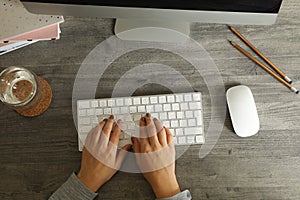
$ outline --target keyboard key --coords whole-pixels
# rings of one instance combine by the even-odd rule
[[[125,114],[129,113],[129,108],[127,107],[121,107],[120,110],[120,114]]]
[[[84,108],[83,110],[79,110],[78,115],[81,116],[86,116],[86,110]]]
[[[146,112],[149,113],[154,112],[154,105],[146,105]]]
[[[180,109],[180,107],[178,103],[174,103],[173,105],[172,103],[172,110],[175,111],[179,111]]]
[[[137,110],[136,106],[130,106],[129,108],[129,112],[132,113],[136,113],[137,111]]]
[[[81,132],[88,133],[92,128],[92,126],[82,126],[80,129]]]
[[[120,112],[120,108],[118,107],[113,107],[112,110],[112,114],[115,115],[119,114]]]
[[[196,120],[194,119],[188,119],[188,126],[196,126]]]
[[[168,101],[166,101],[166,97],[164,96],[160,96],[159,99],[159,103],[162,103],[160,104],[165,103]]]
[[[189,109],[188,104],[189,103],[182,103],[180,104],[181,110],[188,110]]]
[[[173,128],[177,128],[179,125],[178,120],[171,120],[171,127]]]
[[[124,104],[123,99],[117,99],[116,102],[116,106],[123,106]]]
[[[183,119],[184,117],[184,112],[178,112],[176,113],[177,115],[178,120],[179,119]]]
[[[202,126],[203,125],[202,118],[201,117],[197,117],[196,120],[197,126]]]
[[[199,93],[194,93],[193,96],[193,100],[196,101],[201,101],[201,94]]]
[[[194,117],[197,117],[195,118],[200,117],[198,118],[202,117],[201,112],[200,110],[196,110],[195,112],[194,110]]]
[[[198,127],[187,127],[189,128],[185,128],[184,130],[187,136],[188,135],[193,135],[202,134],[202,128]]]
[[[107,106],[110,107],[115,106],[115,100],[114,99],[110,99],[108,100],[107,101]]]
[[[170,126],[170,121],[163,121],[163,126],[167,127],[168,129]]]
[[[91,124],[93,124],[93,127],[97,126],[99,123],[98,117],[91,117],[90,120]]]
[[[150,97],[150,100],[151,104],[157,104],[158,102],[157,97]]]
[[[185,114],[186,118],[193,118],[193,111],[185,111]]]
[[[184,137],[178,137],[178,144],[186,144],[186,137],[182,136]]]
[[[159,114],[157,113],[151,113],[151,115],[153,118],[157,118],[158,119],[159,118]]]
[[[199,102],[189,102],[189,108],[192,110],[201,109],[201,103]]]
[[[174,103],[175,102],[175,98],[172,94],[172,96],[167,96],[167,102],[170,103]]]
[[[134,113],[132,117],[133,119],[133,121],[137,122],[139,122],[142,116],[142,114],[138,113]],[[140,123],[138,123],[138,124],[139,124]]]
[[[81,101],[78,103],[78,107],[81,108],[90,108],[90,102],[88,101]]]
[[[186,140],[187,138],[187,143],[189,144],[193,144],[195,141],[195,136],[187,136]]]
[[[140,98],[136,97],[137,98],[133,98],[133,105],[140,105],[141,103]]]
[[[146,107],[144,106],[138,106],[138,112],[142,112],[145,113],[146,111]]]
[[[95,101],[91,101],[91,107],[95,108],[98,107],[98,101],[94,100]]]
[[[85,118],[80,118],[79,121],[80,125],[81,124],[87,125],[85,124],[89,125],[91,122],[89,117],[83,117]]]
[[[132,100],[129,98],[125,98],[124,101],[124,105],[128,106],[132,105]]]
[[[105,100],[100,100],[99,103],[100,107],[106,107],[107,105],[107,104]]]
[[[175,95],[176,97],[176,102],[179,102],[180,103],[184,101],[184,98],[182,94]]]
[[[171,111],[171,104],[164,104],[163,107],[163,111]]]
[[[104,115],[111,115],[112,113],[112,112],[111,108],[104,108]]]
[[[95,115],[103,115],[103,109],[99,108],[98,107],[95,111]]]
[[[86,110],[87,116],[91,116],[95,115],[95,109],[88,109]]]
[[[154,111],[155,109],[155,112],[159,112],[163,111],[162,105],[156,105],[153,107],[155,107]]]
[[[187,120],[179,120],[179,123],[180,127],[187,127]]]
[[[184,100],[187,102],[192,101],[192,95],[190,94],[185,94],[184,96]]]
[[[198,136],[200,135],[196,136],[196,143],[204,143],[204,137],[202,136]]]
[[[176,113],[174,112],[168,112],[168,118],[171,119],[176,119]]]
[[[175,129],[175,134],[176,136],[180,136],[184,135],[183,129],[182,128],[179,128]]]
[[[164,113],[159,113],[159,118],[160,120],[164,120],[168,118],[166,117],[168,117],[166,112],[162,112]]]
[[[149,98],[147,97],[143,97],[142,100],[142,104],[146,105],[149,104]]]

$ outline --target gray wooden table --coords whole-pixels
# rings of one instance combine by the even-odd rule
[[[232,39],[241,43],[224,25],[194,23],[191,28],[191,36],[207,50],[217,66],[222,77],[226,88],[239,84],[248,85],[252,90],[256,101],[261,123],[261,129],[258,135],[249,138],[241,139],[234,134],[227,114],[223,131],[214,149],[203,159],[198,158],[199,146],[190,147],[187,152],[177,160],[177,174],[181,187],[190,189],[194,199],[300,199],[300,96],[289,92],[286,88],[230,46],[226,39]],[[79,168],[81,155],[77,150],[77,134],[72,115],[72,92],[74,80],[78,69],[89,52],[98,44],[113,35],[113,19],[86,19],[66,17],[66,22],[62,24],[62,38],[56,41],[40,42],[0,57],[0,67],[6,67],[14,65],[27,67],[47,79],[53,90],[54,97],[50,108],[44,115],[34,118],[24,118],[0,104],[0,170],[1,174],[0,189],[0,199],[47,199],[68,177],[72,171]],[[234,26],[268,57],[294,80],[296,86],[300,88],[300,7],[298,0],[285,0],[277,22],[271,26]],[[96,94],[97,98],[110,97],[115,84],[123,73],[137,65],[150,62],[166,64],[173,67],[186,76],[193,88],[203,93],[205,128],[209,127],[211,105],[208,90],[201,76],[185,61],[171,53],[152,49],[146,49],[127,54],[115,61],[102,77]],[[101,199],[155,199],[151,189],[141,175],[120,172],[100,190]],[[139,95],[166,93],[168,89],[155,85],[146,85],[135,92]]]

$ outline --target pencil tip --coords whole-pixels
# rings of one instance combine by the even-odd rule
[[[299,91],[297,91],[296,94],[299,94]]]
[[[230,30],[232,27],[228,24],[227,25],[227,26]]]

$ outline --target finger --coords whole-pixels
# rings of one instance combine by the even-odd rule
[[[168,128],[164,128],[166,132],[167,142],[169,144],[173,142],[174,138],[173,139],[173,134],[171,132]]]
[[[147,134],[149,138],[150,145],[154,148],[160,147],[161,146],[158,139],[157,134],[157,130],[152,118],[150,114],[148,113],[147,113],[145,118],[146,120],[146,126]]]
[[[119,141],[121,133],[122,123],[121,119],[120,121],[119,119],[118,121],[115,125],[113,131],[110,136],[110,141],[113,145],[118,146]]]
[[[132,137],[131,140],[132,140],[133,148],[134,153],[140,153],[140,142],[139,141],[136,137]]]
[[[129,150],[132,146],[131,144],[126,144],[128,145],[123,146],[121,150],[118,154],[117,156],[115,166],[116,164],[115,168],[118,169],[121,167],[122,163],[124,160]]]
[[[98,125],[98,130],[97,134],[99,134],[99,137],[105,125],[108,120],[107,119],[103,119]]]
[[[115,116],[111,115],[105,124],[104,128],[103,126],[103,131],[102,131],[104,135],[108,138],[110,138],[111,131],[113,127],[114,123],[114,117]]]
[[[147,133],[146,126],[146,122],[145,117],[142,117],[140,120],[140,140],[141,146],[145,147],[146,146],[150,146]]]
[[[167,141],[166,132],[164,128],[162,123],[158,120],[155,117],[154,122],[154,123],[156,127],[156,131],[158,132],[157,136],[159,141],[162,146],[166,146],[167,145]]]
[[[101,134],[101,132],[105,124],[107,119],[102,120],[100,123],[99,123],[97,127],[92,128],[88,134],[86,139],[84,143],[85,143],[85,146],[94,144],[98,142],[100,138]]]

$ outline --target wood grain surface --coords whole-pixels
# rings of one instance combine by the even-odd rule
[[[300,199],[300,96],[294,94],[230,45],[226,39],[233,40],[244,46],[241,41],[228,30],[226,25],[194,23],[191,27],[191,37],[202,45],[208,52],[216,64],[223,79],[225,88],[243,83],[251,88],[255,98],[261,123],[260,133],[250,138],[241,139],[234,134],[228,114],[227,115],[222,133],[215,147],[203,160],[198,157],[200,146],[196,145],[191,147],[176,162],[176,172],[182,189],[190,189],[193,199],[279,199]],[[53,100],[51,106],[45,114],[35,118],[24,118],[0,103],[0,199],[46,199],[66,180],[73,170],[78,170],[81,158],[77,145],[77,134],[73,119],[72,108],[72,91],[76,74],[81,64],[90,51],[101,42],[113,35],[113,20],[67,17],[62,25],[62,38],[56,41],[40,42],[0,57],[0,67],[23,66],[44,77],[53,89]],[[285,0],[276,23],[270,26],[234,26],[262,52],[294,81],[295,86],[300,88],[300,5],[298,0]],[[110,97],[115,84],[124,72],[139,64],[152,62],[172,66],[187,78],[194,89],[203,92],[205,130],[209,126],[211,111],[211,101],[206,84],[200,74],[186,61],[171,53],[153,49],[144,49],[127,54],[116,60],[104,74],[100,80],[96,95],[97,98]],[[141,175],[120,172],[99,191],[101,199],[154,199],[153,191]],[[147,85],[136,90],[135,95],[167,93],[169,89],[156,85]],[[185,88],[175,80],[170,79],[184,92]]]

